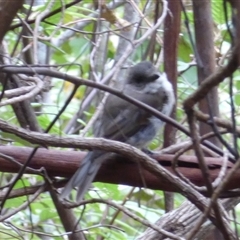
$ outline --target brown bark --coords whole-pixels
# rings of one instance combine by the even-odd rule
[[[160,227],[159,228],[163,229],[175,235],[184,239],[188,239],[189,235],[192,231],[196,224],[202,216],[202,212],[197,209],[193,204],[188,201],[186,201],[178,208],[168,213],[165,214],[154,224]],[[211,239],[207,236],[209,232],[213,231],[214,225],[210,221],[206,221],[199,229],[199,231],[195,233],[194,239],[202,239],[209,240]],[[163,240],[161,239],[167,240],[171,238],[166,238],[163,234],[159,234],[159,233],[148,227],[145,232],[140,235],[136,240]],[[228,199],[221,202],[226,210],[231,210],[234,206],[238,204],[240,198],[236,198],[232,199]]]
[[[169,0],[168,3],[169,11],[166,18],[164,25],[164,43],[168,43],[164,45],[164,69],[167,75],[173,86],[175,96],[177,96],[177,78],[178,74],[177,67],[177,63],[178,45],[180,29],[181,12],[181,8],[180,1],[176,2],[175,0]],[[169,124],[166,124],[164,131],[164,137],[163,148],[167,147],[175,143],[176,135],[176,128]],[[164,192],[165,211],[168,212],[174,208],[174,194],[172,193]],[[176,120],[176,109],[177,103],[176,103],[172,112],[171,117]]]
[[[211,4],[209,0],[200,1],[196,0],[197,1],[193,1],[194,20],[195,26],[196,50],[197,69],[198,75],[198,81],[199,85],[209,76],[214,72],[215,68],[215,56],[213,34],[213,23],[211,11]],[[213,87],[208,94],[208,98],[209,102],[207,100],[207,96],[199,102],[199,106],[201,111],[205,113],[212,112],[213,116],[219,116],[218,99],[218,94],[217,87]],[[212,128],[208,125],[204,123],[200,123],[200,132],[202,136],[212,131]],[[216,138],[211,138],[212,143],[220,147],[220,141]]]
[[[165,180],[159,176],[153,175],[149,171],[142,169],[136,164],[123,157],[116,159],[109,159],[101,168],[94,181],[117,184],[122,184],[139,187],[144,187],[167,191],[176,191],[176,189]],[[30,163],[29,167],[36,169],[45,168],[49,176],[53,176],[70,177],[76,170],[79,166],[81,161],[86,154],[83,152],[56,150],[48,150],[43,148],[38,150]],[[195,156],[180,156],[178,164],[178,171],[180,172],[192,182],[198,186],[204,186],[204,181]],[[31,148],[7,146],[0,146],[0,153],[10,156],[20,163],[23,164],[30,154],[32,150]],[[210,176],[212,180],[216,179],[220,170],[222,162],[220,158],[214,158],[206,157],[205,160],[210,169]],[[0,156],[0,171],[5,172],[18,172],[19,166],[5,159]],[[156,155],[155,159],[168,170],[172,173],[171,161],[174,155]],[[226,190],[238,188],[240,187],[240,170],[238,170],[236,174],[234,174],[231,180],[227,185]],[[227,173],[231,168],[231,163],[228,163],[228,168]],[[142,179],[144,178],[146,185],[144,185]]]
[[[13,19],[15,16],[17,12],[22,6],[24,2],[23,0],[19,0],[15,1],[11,0],[0,0],[0,21],[1,25],[0,30],[0,43],[1,43],[6,33],[9,29]]]

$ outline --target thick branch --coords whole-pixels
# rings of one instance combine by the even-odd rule
[[[1,43],[6,33],[9,29],[13,19],[15,16],[17,12],[22,6],[24,1],[22,0],[14,1],[14,3],[13,5],[13,1],[5,0],[1,0],[0,3],[0,20],[1,24],[0,33],[0,41]]]
[[[118,159],[110,159],[103,165],[94,181],[118,184],[122,184],[140,187],[146,187],[154,189],[169,191],[178,191],[174,186],[169,184],[163,177],[157,176],[142,168],[139,168],[139,165],[123,157],[118,157]],[[70,177],[76,170],[79,166],[86,153],[82,152],[57,150],[49,150],[41,148],[37,152],[30,163],[29,167],[36,169],[44,167],[50,176],[55,176]],[[203,186],[204,183],[201,172],[198,165],[196,157],[190,156],[181,156],[179,159],[178,170],[193,183],[199,186]],[[31,148],[16,147],[10,146],[0,146],[0,153],[13,157],[17,161],[22,164],[26,161],[32,150]],[[206,162],[210,169],[210,176],[212,180],[216,179],[219,173],[221,166],[221,159],[207,157]],[[16,172],[19,170],[19,166],[1,157],[0,158],[0,171],[5,172]],[[172,173],[171,162],[173,155],[156,155],[155,159],[168,170]],[[240,187],[240,169],[232,178],[227,186],[227,190]],[[142,179],[146,181],[146,186],[144,186]],[[229,171],[232,163],[228,163],[229,165],[228,171]]]

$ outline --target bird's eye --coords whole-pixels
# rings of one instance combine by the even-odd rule
[[[149,80],[152,81],[153,81],[157,80],[160,76],[157,74],[152,74],[154,75],[150,76]]]

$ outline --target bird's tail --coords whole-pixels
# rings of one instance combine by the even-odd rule
[[[60,196],[61,199],[68,197],[70,193],[73,188],[78,187],[77,196],[76,200],[79,202],[83,199],[85,193],[86,193],[98,171],[104,159],[102,158],[103,152],[99,151],[91,151],[93,152],[89,152],[83,160],[83,161],[80,167],[75,173],[71,179],[68,182],[62,192]]]

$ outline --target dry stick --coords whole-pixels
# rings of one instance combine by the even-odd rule
[[[197,132],[196,125],[195,123],[196,119],[194,115],[194,111],[190,110],[186,111],[188,118],[189,125],[190,129],[190,131],[192,134],[192,139],[195,153],[199,161],[199,163],[207,188],[209,196],[210,195],[212,195],[213,191],[213,186],[212,186],[208,168],[205,162],[203,153],[200,147],[200,143],[199,136]],[[222,232],[223,236],[227,239],[233,234],[229,225],[222,217],[222,216],[220,212],[218,201],[213,204],[213,208],[216,216],[216,220],[218,223],[218,229]],[[194,227],[193,234],[201,226],[200,222],[199,220],[199,224],[198,224]],[[208,216],[209,215],[204,216],[207,218]]]
[[[237,48],[238,47],[234,47],[233,50],[232,56],[231,56],[227,65],[219,69],[204,80],[197,90],[186,99],[183,104],[185,111],[192,109],[196,103],[197,103],[207,95],[212,88],[216,86],[226,78],[232,74],[233,74],[233,72],[237,70],[238,67]]]
[[[10,98],[21,95],[23,95],[31,91],[35,86],[31,85],[32,86],[25,86],[13,89],[7,90],[4,91],[3,97]],[[3,92],[0,92],[0,96],[2,93]]]
[[[128,193],[124,198],[121,204],[121,206],[124,206],[127,201],[129,200],[135,189],[135,187],[132,187],[130,191]],[[112,225],[121,211],[119,208],[114,214],[111,219],[109,224]]]
[[[64,203],[65,206],[69,208],[72,208],[77,207],[83,205],[97,203],[104,203],[109,205],[115,208],[124,213],[128,216],[139,222],[144,225],[153,229],[163,235],[172,238],[170,239],[185,240],[181,237],[179,237],[174,234],[173,234],[162,229],[158,226],[147,221],[148,220],[143,220],[143,219],[134,214],[125,207],[121,205],[117,204],[110,200],[96,199],[92,199],[90,200],[83,201],[79,204],[72,204]]]
[[[47,17],[48,18],[58,13],[62,10],[62,7],[58,7],[60,8],[55,9],[51,12],[50,13],[45,15],[43,19],[44,21]],[[74,5],[76,5],[76,3],[83,1],[81,0],[76,0],[72,2],[71,3],[65,4],[65,9],[66,9]],[[14,25],[13,25],[8,29],[10,30],[14,30],[16,28],[22,27],[23,24],[22,23],[18,23]],[[28,19],[28,21],[26,23],[30,24],[35,23],[36,19]]]
[[[194,113],[193,111],[187,111],[186,113],[188,117],[188,122],[192,136],[193,147],[196,155],[199,161],[200,168],[202,172],[205,182],[209,195],[213,192],[213,187],[212,189],[211,181],[209,173],[209,170],[206,164],[204,159],[204,155],[202,150],[200,147],[200,141],[199,136],[197,132]]]
[[[50,10],[49,9],[53,6],[54,2],[54,0],[50,0],[45,10],[39,13],[39,16],[38,14],[35,21],[35,25],[33,35],[33,61],[36,65],[39,61],[38,60],[38,42],[39,36],[38,31],[39,33],[40,24],[41,20],[48,14],[49,14]]]
[[[185,146],[177,152],[174,156],[172,163],[172,168],[176,175],[192,187],[192,188],[197,189],[195,185],[187,178],[181,173],[177,170],[177,162],[179,157],[185,152],[191,149],[193,144],[191,143],[186,146]]]
[[[0,222],[2,222],[10,217],[14,215],[20,211],[24,209],[32,202],[45,190],[46,186],[45,185],[38,188],[38,189],[30,199],[23,204],[17,208],[11,211],[4,215],[0,216]]]
[[[213,117],[213,119],[216,125],[220,127],[222,127],[228,129],[229,132],[232,132],[233,130],[233,126],[232,122],[229,121],[218,117]],[[208,122],[210,118],[210,116],[209,115],[202,112],[198,110],[194,110],[194,113],[195,115],[199,121],[204,121],[202,122],[208,123]],[[240,137],[240,127],[236,127],[236,134],[237,132]]]
[[[31,106],[29,101],[25,101],[13,106],[12,106],[16,115],[20,125],[30,128],[32,130],[41,132],[41,130],[36,118],[36,116]],[[9,74],[5,76],[5,84],[6,84],[3,88],[3,92],[5,88],[12,88],[12,84],[14,85],[21,86],[20,79],[14,75]],[[11,58],[8,53],[7,48],[4,43],[3,45],[2,43],[1,53],[2,51],[2,62],[5,64],[12,64]]]
[[[13,104],[24,101],[24,100],[29,99],[35,96],[40,92],[41,92],[44,87],[44,84],[42,80],[37,77],[28,77],[25,79],[31,80],[29,81],[33,81],[37,84],[31,89],[31,91],[22,95],[14,97],[4,101],[0,102],[0,107]]]
[[[178,158],[182,155],[187,151],[191,149],[193,144],[189,141],[190,142],[185,142],[183,146],[181,145],[180,149],[176,152],[172,161],[172,166],[173,170],[176,174],[178,176],[192,187],[198,191],[206,191],[206,187],[199,187],[195,185],[180,172],[177,169]],[[226,152],[225,155],[223,157],[223,163],[220,171],[217,178],[212,183],[213,188],[216,188],[219,184],[225,175],[226,174],[228,159]],[[204,139],[210,138],[216,134],[212,132],[201,137],[200,139],[201,143]],[[169,149],[165,149],[168,151],[166,151],[167,153],[170,152],[170,153],[172,152],[167,150]],[[204,149],[205,147],[203,146],[200,147]],[[158,154],[161,154],[161,151],[159,151]],[[164,150],[162,154],[166,153],[165,152]],[[179,144],[175,144],[177,149],[177,145]],[[214,157],[219,157],[215,155],[214,155]]]

